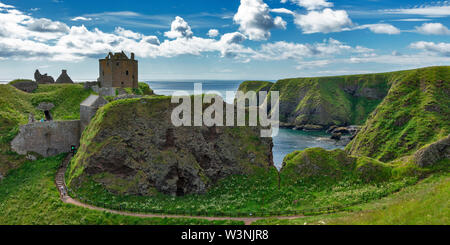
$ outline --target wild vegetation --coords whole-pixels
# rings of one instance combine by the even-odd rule
[[[55,174],[65,156],[61,155],[59,156],[39,160],[35,162],[27,162],[17,169],[11,171],[0,183],[0,224],[3,225],[175,225],[190,225],[229,224],[238,225],[243,222],[229,221],[210,221],[197,219],[183,218],[143,218],[131,217],[96,211],[63,203],[60,199],[59,193],[55,186]]]
[[[362,130],[351,143],[347,146],[346,150],[352,154],[371,157],[386,162],[404,156],[412,154],[420,148],[429,143],[434,142],[450,134],[450,67],[429,67],[410,71],[406,71],[396,78],[388,94],[384,100],[375,110],[370,116]]]
[[[447,170],[432,175],[420,181],[418,184],[407,187],[398,192],[378,200],[373,201],[354,206],[343,211],[332,214],[311,216],[293,219],[267,219],[254,222],[253,225],[441,225],[450,223],[450,208],[448,204],[450,197],[450,176]]]
[[[36,121],[44,117],[43,112],[35,108],[42,102],[50,102],[56,106],[51,110],[52,115],[55,120],[70,120],[79,119],[79,104],[90,95],[91,91],[85,90],[81,84],[55,84],[53,85],[39,85],[38,89],[32,93],[26,93],[15,88],[9,85],[0,85],[0,174],[4,175],[11,169],[18,167],[25,161],[24,157],[18,155],[10,150],[10,143],[17,134],[19,129],[19,125],[27,124],[30,112],[34,114]]]
[[[448,203],[450,188],[450,160],[446,154],[447,149],[433,148],[437,141],[446,140],[450,132],[450,67],[430,67],[416,70],[375,74],[333,77],[286,79],[276,83],[252,81],[241,85],[241,91],[279,90],[281,97],[281,118],[286,122],[326,125],[337,124],[365,124],[362,130],[344,151],[340,150],[328,151],[316,148],[290,153],[284,160],[283,169],[279,172],[272,168],[268,171],[257,170],[250,175],[235,175],[222,179],[210,188],[206,194],[190,194],[182,196],[165,195],[156,191],[148,196],[127,195],[109,191],[98,179],[100,175],[88,176],[70,190],[71,195],[80,200],[100,207],[137,212],[215,216],[263,216],[304,214],[308,217],[288,220],[269,219],[261,220],[255,224],[448,224],[450,215]],[[19,125],[27,122],[29,113],[33,112],[38,120],[43,115],[34,108],[42,101],[55,103],[52,113],[56,119],[77,119],[79,115],[79,103],[91,93],[82,89],[82,85],[51,85],[41,86],[33,93],[27,94],[7,85],[0,85],[0,173],[9,172],[0,183],[0,224],[236,224],[232,222],[214,222],[190,219],[138,219],[92,211],[61,203],[54,182],[55,173],[64,156],[42,159],[32,163],[10,151],[9,143],[16,134]],[[102,108],[84,134],[81,144],[102,147],[101,142],[90,144],[101,127],[112,126],[117,118],[106,116],[108,111],[118,107],[123,109],[138,100],[128,99],[111,103]],[[73,177],[82,174],[83,166],[74,164],[78,158],[88,158],[90,153],[77,156],[68,169],[69,183]],[[419,165],[417,151],[428,151],[436,160],[426,166]],[[127,92],[141,94],[150,94],[149,88],[140,84],[139,90]],[[250,151],[256,151],[251,137],[245,143]],[[117,190],[123,189],[127,183],[116,181]],[[318,110],[330,116],[312,113]],[[165,97],[156,97],[152,100],[157,101]]]

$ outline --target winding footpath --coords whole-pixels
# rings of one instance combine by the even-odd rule
[[[101,211],[120,215],[136,217],[143,218],[179,218],[200,219],[213,221],[224,220],[242,221],[245,225],[249,225],[254,222],[258,220],[271,218],[284,219],[292,219],[304,217],[303,215],[293,216],[286,216],[264,217],[220,217],[198,216],[176,215],[152,214],[135,213],[129,212],[120,211],[98,207],[86,204],[74,199],[67,194],[67,189],[65,181],[65,174],[68,164],[73,156],[70,153],[64,160],[61,166],[56,175],[55,182],[57,188],[60,194],[61,200],[65,203],[93,210]]]

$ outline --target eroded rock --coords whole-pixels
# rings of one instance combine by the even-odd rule
[[[260,127],[175,127],[171,122],[172,111],[178,104],[170,104],[170,98],[148,98],[114,101],[108,106],[100,109],[83,135],[82,144],[74,161],[75,172],[71,177],[71,185],[78,186],[88,179],[92,179],[114,193],[136,195],[152,195],[157,192],[173,195],[183,195],[193,193],[205,193],[209,187],[221,179],[234,174],[251,174],[258,169],[267,169],[274,168],[272,153],[273,142],[271,138],[260,138]]]
[[[446,158],[450,158],[450,135],[441,140],[424,147],[416,152],[414,155],[414,160],[417,165],[421,167],[428,167],[433,165],[439,161]]]

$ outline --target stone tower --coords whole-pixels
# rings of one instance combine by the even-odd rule
[[[138,61],[134,57],[134,52],[129,59],[123,51],[122,52],[114,54],[110,52],[106,58],[99,60],[99,75],[98,82],[100,82],[101,87],[128,88],[138,88]]]

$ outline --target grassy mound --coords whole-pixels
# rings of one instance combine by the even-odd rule
[[[441,171],[450,171],[450,159],[446,158],[436,161],[432,165],[423,167],[418,166],[414,160],[413,155],[398,159],[388,163],[384,163],[372,158],[366,157],[352,156],[339,149],[330,151],[325,150],[321,148],[310,148],[302,151],[297,151],[286,156],[283,162],[283,166],[280,172],[280,177],[283,183],[287,185],[292,184],[314,182],[334,183],[341,180],[350,179],[357,182],[372,183],[376,183],[407,178],[422,178],[433,173]]]
[[[34,162],[27,162],[19,168],[11,171],[9,175],[0,183],[0,225],[110,225],[194,225],[198,224],[202,225],[211,224],[242,224],[242,222],[226,221],[212,221],[184,218],[177,219],[167,218],[140,218],[124,216],[91,210],[63,203],[59,198],[59,194],[54,182],[56,172],[62,161],[63,156],[59,156],[41,160]]]
[[[348,210],[350,212],[341,212],[333,214],[313,216],[288,220],[272,219],[260,220],[252,224],[257,225],[359,225],[450,225],[450,208],[448,204],[450,197],[450,176],[448,172],[434,174],[414,185],[407,187],[399,192],[378,200],[355,206]]]
[[[42,102],[52,102],[55,106],[51,112],[55,120],[68,120],[79,119],[79,104],[88,97],[91,92],[83,89],[83,85],[73,84],[60,84],[56,85],[39,85],[38,89],[32,93],[26,93],[15,88],[9,85],[0,85],[0,173],[5,175],[9,169],[15,168],[24,162],[24,158],[17,155],[10,150],[9,144],[17,134],[19,129],[19,125],[26,124],[28,120],[29,113],[34,113],[36,121],[44,117],[44,113],[36,109],[37,105]]]
[[[358,134],[356,138],[347,146],[346,150],[353,155],[367,156],[373,158],[386,162],[413,153],[426,144],[436,141],[450,134],[450,67],[432,67],[408,71],[403,72],[401,76],[397,77],[394,81],[389,93],[383,101],[370,116],[366,124]]]

